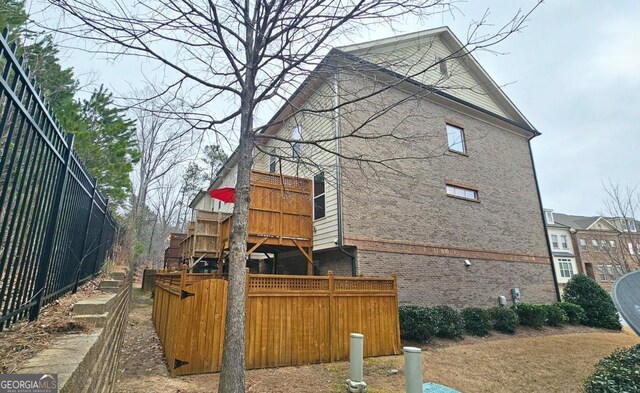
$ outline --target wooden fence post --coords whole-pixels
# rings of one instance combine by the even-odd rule
[[[185,289],[186,285],[186,280],[187,268],[186,264],[183,264],[182,266],[180,280],[180,288],[181,290]]]
[[[398,286],[397,273],[393,271],[392,275],[393,279],[393,283],[394,293],[396,304],[396,308],[397,312],[395,316],[396,321],[397,353],[400,353],[400,347],[401,343],[399,341],[400,333],[399,310],[399,303]]]
[[[328,320],[329,330],[328,334],[329,340],[330,357],[330,361],[333,362],[334,360],[334,352],[332,336],[333,336],[333,319],[332,317],[334,313],[334,284],[335,286],[333,275],[333,273],[330,269],[327,273],[328,278],[329,298],[329,316]]]

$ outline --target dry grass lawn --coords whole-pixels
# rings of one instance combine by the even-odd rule
[[[640,342],[638,337],[622,333],[583,333],[525,338],[513,340],[495,341],[468,346],[451,347],[440,351],[429,352],[424,355],[424,368],[427,379],[454,387],[466,393],[477,392],[580,392],[583,379],[592,373],[595,362],[617,348],[626,347]]]
[[[618,333],[583,327],[547,328],[542,331],[523,328],[514,336],[495,334],[486,339],[469,337],[462,341],[440,340],[423,348],[423,367],[425,380],[444,384],[465,393],[482,392],[581,392],[582,381],[593,371],[594,364],[601,358],[618,348],[627,347],[640,342],[640,338],[630,332]],[[115,392],[178,392],[183,393],[216,392],[219,374],[209,374],[172,378],[168,374],[160,345],[150,319],[151,300],[135,292],[121,358]],[[247,391],[252,393],[321,392],[344,393],[344,381],[348,378],[348,361],[336,363],[246,371]],[[403,356],[391,356],[365,359],[365,377],[370,393],[396,393],[404,391]],[[400,371],[391,374],[392,368]]]

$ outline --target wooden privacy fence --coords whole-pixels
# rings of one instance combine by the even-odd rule
[[[364,357],[400,354],[401,349],[398,314],[397,277],[377,278],[319,276],[295,276],[247,274],[247,290],[245,340],[245,364],[247,369],[298,365],[345,360],[349,358],[349,333],[356,332],[364,334]],[[227,284],[225,280],[211,278],[211,274],[187,274],[183,272],[175,274],[157,273],[153,318],[172,375],[182,375],[217,372],[221,369],[225,319]]]

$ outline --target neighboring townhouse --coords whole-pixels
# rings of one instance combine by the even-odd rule
[[[580,216],[557,213],[547,209],[547,219],[551,218],[555,224],[566,227],[571,235],[578,272],[590,276],[606,289],[610,290],[613,282],[618,278],[628,272],[638,269],[638,253],[640,249],[640,235],[638,231],[640,224],[636,220],[598,216]],[[551,241],[553,248],[553,237]]]
[[[561,291],[572,276],[583,272],[578,266],[576,258],[572,236],[572,228],[555,221],[553,210],[548,209],[544,209],[547,227],[547,231],[549,235],[549,241],[551,246],[556,279]]]
[[[296,140],[327,138],[318,146],[265,139],[255,157],[254,169],[314,179],[314,273],[319,274],[386,276],[397,271],[401,304],[446,305],[457,307],[498,305],[499,295],[511,300],[511,288],[519,288],[523,302],[548,303],[557,300],[552,263],[529,141],[539,134],[472,56],[449,58],[451,54],[464,52],[463,46],[447,27],[421,32],[332,50],[324,61],[350,62],[358,67],[340,67],[331,78],[316,83],[306,82],[273,117],[265,134]],[[279,256],[276,271],[283,274],[306,274],[305,264],[298,252]],[[345,159],[354,155],[385,158],[393,156],[415,157],[423,154],[430,158],[392,161],[393,168],[387,169]],[[235,185],[237,156],[233,154],[210,187],[214,189]],[[382,81],[393,86],[384,92],[328,112],[320,110],[373,90]],[[216,210],[230,212],[234,205],[208,201],[204,192],[191,203],[191,207],[212,206]],[[369,136],[392,129],[398,138],[344,138],[357,129]],[[407,79],[420,64],[448,58],[439,66]],[[387,102],[402,102],[381,116],[377,116]],[[433,80],[445,80],[446,92],[433,87]],[[294,106],[306,112],[292,116]],[[285,161],[275,157],[286,155],[295,159]]]

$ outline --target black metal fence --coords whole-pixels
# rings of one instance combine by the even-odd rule
[[[6,30],[0,37],[0,194],[0,330],[27,316],[32,320],[36,319],[42,306],[72,290],[99,272],[105,259],[109,258],[116,231],[116,223],[107,208],[108,203],[98,191],[95,179],[91,177],[73,152],[73,136],[63,132],[36,85],[15,55],[15,45],[8,46]]]

